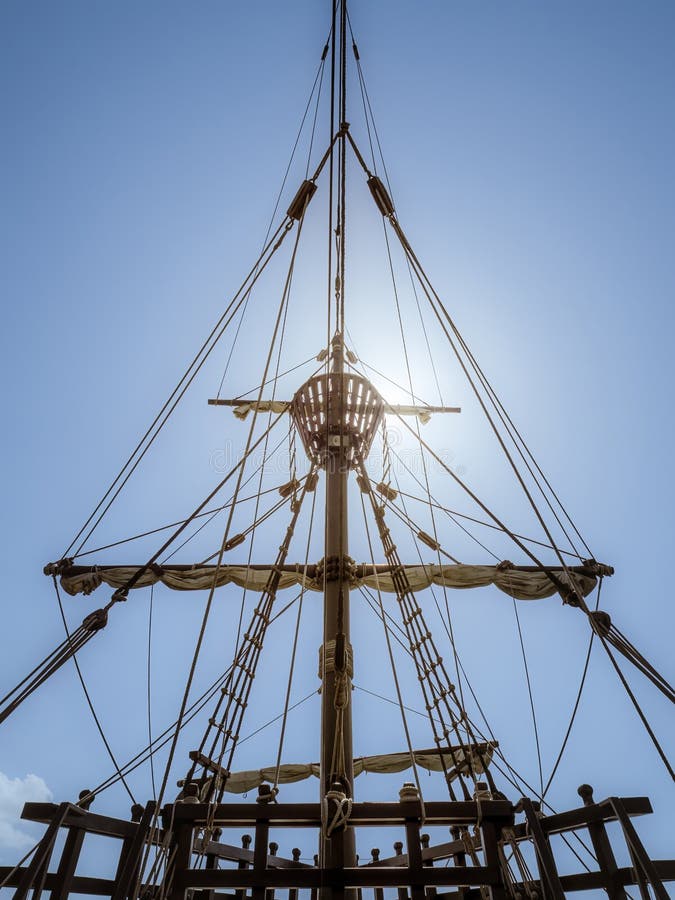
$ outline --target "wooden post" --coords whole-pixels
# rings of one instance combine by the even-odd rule
[[[397,890],[397,900],[409,900],[407,888],[399,887]],[[403,843],[400,841],[396,841],[393,846],[394,852],[396,856],[403,856]]]
[[[269,824],[268,820],[260,818],[256,820],[253,859],[253,869],[258,877],[258,886],[252,888],[251,896],[253,900],[265,900],[266,892],[264,885],[268,851]]]
[[[549,897],[553,900],[565,900],[565,895],[559,877],[554,857],[547,837],[542,828],[532,801],[528,798],[522,798],[519,805],[525,814],[535,848],[539,871],[542,890],[547,898]]]
[[[425,900],[425,889],[423,885],[423,863],[420,833],[421,811],[421,803],[417,789],[413,783],[405,783],[399,793],[402,811],[405,818],[406,845],[408,861],[408,868],[411,900]]]
[[[156,806],[155,801],[150,801],[143,811],[135,833],[126,850],[123,845],[123,854],[120,858],[115,890],[110,900],[124,900],[135,892],[135,885],[142,862],[142,857],[155,814]]]
[[[55,882],[50,892],[50,900],[64,900],[68,897],[86,833],[84,829],[71,827],[64,845],[60,861],[55,877]],[[93,800],[89,790],[80,791],[78,804],[83,810],[88,810]],[[88,801],[83,799],[89,797]]]
[[[634,828],[626,811],[623,801],[617,797],[610,797],[609,801],[623,830],[630,854],[641,894],[649,896],[645,883],[645,875],[651,885],[655,896],[659,900],[668,900],[668,893],[657,873],[654,864],[648,855]]]
[[[301,855],[301,849],[296,847],[292,848],[292,858],[294,862],[299,862]],[[298,892],[297,888],[290,888],[288,894],[288,900],[298,900]]]
[[[210,870],[218,869],[219,865],[219,856],[215,853],[206,853],[205,858],[205,869]],[[195,893],[195,900],[213,900],[214,894],[214,889],[206,889]],[[211,840],[217,843],[220,839],[222,832],[222,828],[215,828],[211,835]]]
[[[56,838],[60,828],[70,811],[74,809],[68,801],[59,805],[36,850],[30,863],[23,874],[14,895],[14,900],[25,900],[30,888],[34,888],[37,897],[42,889]]]
[[[278,852],[278,843],[274,842],[269,842],[269,852],[270,856],[276,856]],[[266,900],[275,900],[275,890],[273,887],[267,889],[266,894]]]
[[[242,847],[244,850],[248,850],[252,842],[252,837],[248,834],[244,834],[241,838]],[[239,889],[234,893],[238,900],[245,900],[247,891],[244,889]],[[248,863],[244,860],[240,860],[238,863],[238,869],[244,869],[248,868]]]
[[[170,889],[168,895],[169,900],[185,900],[187,889],[185,881],[181,882],[181,876],[189,871],[191,867],[194,833],[194,825],[191,821],[179,822],[175,827],[172,845],[173,861],[169,875]],[[194,802],[195,792],[195,786],[189,784],[184,787],[185,800],[176,801],[176,805]]]
[[[477,820],[481,837],[481,841],[485,864],[489,868],[496,874],[496,881],[488,886],[490,900],[507,900],[507,895],[504,883],[499,852],[499,841],[501,834],[502,822],[493,818],[486,818],[483,814],[481,801],[477,799]]]
[[[464,867],[466,864],[466,853],[462,850],[458,850],[452,854],[453,863],[455,867]],[[451,836],[455,842],[460,841],[462,833],[462,829],[457,826],[450,827]],[[457,892],[458,898],[463,898],[466,892],[464,887],[458,885]]]
[[[618,868],[611,844],[603,821],[588,823],[588,830],[600,870],[603,882],[603,886],[607,893],[609,900],[626,900],[627,894],[617,875]],[[583,784],[578,789],[578,794],[582,799],[585,806],[594,806],[593,791],[591,785]]]
[[[430,836],[427,834],[422,834],[420,839],[422,850],[425,850],[429,848],[430,840]],[[426,897],[430,900],[438,895],[435,887],[429,887],[426,892]],[[433,867],[433,859],[428,859],[423,861],[423,866],[429,867]]]

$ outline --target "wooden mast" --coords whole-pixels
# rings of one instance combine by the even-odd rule
[[[348,478],[351,448],[350,436],[345,433],[343,411],[347,402],[345,394],[343,342],[339,333],[332,340],[330,388],[327,399],[327,424],[326,471],[324,627],[320,667],[322,683],[321,774],[320,782],[322,800],[329,794],[335,797],[327,809],[328,816],[332,819],[341,800],[337,795],[353,796],[353,770],[351,680],[353,669],[350,639],[350,620],[348,560]],[[339,868],[356,865],[355,848],[353,829],[337,829],[323,835],[322,854],[326,868]]]
[[[353,449],[349,435],[345,433],[347,399],[345,377],[344,336],[346,158],[346,0],[340,0],[339,33],[336,28],[338,0],[333,0],[333,28],[331,128],[334,128],[334,111],[337,105],[340,118],[337,197],[337,227],[338,247],[335,278],[336,332],[331,342],[329,372],[326,382],[326,431],[325,468],[326,472],[324,610],[323,642],[320,654],[320,673],[322,681],[320,790],[326,820],[322,832],[320,849],[323,865],[330,870],[356,866],[355,838],[353,828],[344,827],[344,815],[353,798],[352,694],[353,654],[350,642],[350,596],[348,576],[348,476]],[[339,62],[334,51],[339,34]],[[332,897],[334,893],[329,889],[321,892],[323,896]],[[336,75],[336,61],[339,65],[339,79]]]

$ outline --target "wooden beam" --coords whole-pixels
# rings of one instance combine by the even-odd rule
[[[585,806],[561,813],[545,816],[539,820],[545,834],[553,834],[573,830],[577,828],[584,827],[593,822],[607,822],[616,821],[617,817],[609,802],[605,800],[589,806]],[[626,812],[630,817],[653,813],[652,805],[647,797],[624,798],[624,804]],[[527,835],[527,831],[524,823],[519,823],[514,829],[517,839],[524,839]]]
[[[117,838],[132,837],[136,831],[136,824],[128,820],[118,819],[83,810],[78,807],[74,813],[71,808],[62,825],[69,827],[81,828],[90,833]],[[25,820],[44,823],[51,823],[59,807],[56,803],[39,803],[31,802],[24,805],[21,818]]]
[[[365,867],[326,870],[312,867],[305,870],[266,870],[261,873],[250,870],[224,869],[216,870],[187,870],[176,874],[181,890],[192,888],[200,889],[209,888],[304,888],[321,887],[330,877],[332,886],[344,887],[453,886],[462,884],[473,885],[489,885],[498,883],[499,873],[495,868],[482,866],[430,868],[420,866],[417,871],[409,869]]]
[[[239,802],[219,804],[215,809],[208,804],[178,804],[164,807],[162,814],[167,820],[173,814],[175,821],[200,823],[205,822],[208,815],[211,823],[229,827],[246,827],[260,819],[268,819],[273,826],[294,828],[321,827],[321,809],[318,803],[304,803],[272,804],[262,809],[260,805]],[[373,802],[369,803],[354,803],[350,817],[350,826],[405,826],[407,810],[399,803]],[[430,801],[425,804],[425,825],[430,827],[434,825],[475,824],[478,817],[478,807],[476,801]],[[481,801],[481,809],[483,817],[500,819],[513,817],[513,808],[510,802],[502,800]]]
[[[253,864],[253,851],[232,845],[211,841],[206,843],[199,839],[195,844],[195,851],[231,861],[244,861],[249,864]],[[267,864],[269,868],[314,868],[309,864],[274,855],[268,855]]]
[[[70,889],[71,894],[86,894],[96,896],[111,896],[115,886],[115,879],[106,879],[89,876],[75,876]],[[561,885],[566,892],[583,891],[602,888],[602,876],[600,872],[584,873],[560,876]],[[675,860],[653,860],[654,870],[662,882],[675,882]],[[13,868],[8,866],[0,867],[0,881],[6,881],[5,887],[17,887],[26,871],[26,867]],[[484,872],[486,869],[448,867],[441,869],[424,869],[425,875],[431,871],[434,875],[434,884],[441,886],[436,877],[437,873],[470,872]],[[622,885],[636,884],[632,867],[621,867],[616,876]],[[377,870],[365,866],[353,871],[364,873],[370,870],[378,872],[379,882],[386,887],[384,873],[393,869]],[[279,870],[272,870],[275,876],[287,875],[307,876],[307,871]],[[57,883],[55,874],[48,874],[45,881],[45,890],[53,890]],[[314,878],[314,886],[318,887],[322,872],[317,868],[311,867],[308,871]],[[451,894],[439,894],[436,900],[460,900],[455,892]],[[366,885],[350,876],[350,882],[364,886],[377,886],[377,880]],[[231,896],[215,894],[214,900],[230,900]],[[467,899],[480,896],[480,891],[470,892],[465,895]],[[141,893],[152,890],[152,886],[143,884],[141,888]],[[286,878],[286,884],[274,883],[279,887],[293,887]],[[463,880],[461,884],[477,884],[470,880]],[[219,874],[225,874],[229,870],[219,870]]]

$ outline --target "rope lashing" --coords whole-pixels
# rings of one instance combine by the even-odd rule
[[[378,492],[388,500],[392,501],[396,499],[399,493],[387,483],[386,484],[384,480],[375,486],[375,488]]]
[[[224,545],[224,552],[227,552],[239,546],[245,542],[246,536],[242,533],[238,533],[232,537],[227,540]]]
[[[349,677],[345,671],[336,671],[334,699],[334,709],[339,710],[346,709],[349,703],[350,691],[350,681]]]
[[[612,624],[610,615],[606,611],[600,610],[591,611],[588,616],[591,626],[596,634],[603,637],[608,637],[610,630]]]
[[[264,804],[277,803],[276,798],[279,792],[279,787],[274,787],[266,783],[258,785],[258,795],[255,801],[260,804]]]
[[[329,838],[333,832],[344,830],[348,824],[352,809],[353,801],[345,792],[341,784],[335,783],[322,800],[321,808],[324,833]]]
[[[278,488],[278,492],[282,498],[287,498],[296,493],[300,485],[299,481],[295,478],[293,478],[286,483]]]

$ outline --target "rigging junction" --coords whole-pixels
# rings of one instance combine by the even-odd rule
[[[570,566],[559,550],[500,432],[500,423],[514,442],[530,475],[544,478],[430,283],[397,218],[387,186],[368,167],[351,134],[346,118],[347,12],[345,0],[333,4],[333,26],[321,62],[331,53],[331,141],[312,177],[304,180],[280,225],[209,339],[227,328],[261,272],[294,228],[297,239],[257,401],[213,399],[210,404],[233,407],[240,419],[252,414],[244,456],[143,566],[80,566],[74,560],[119,489],[115,481],[74,542],[93,524],[75,553],[47,566],[44,572],[71,594],[89,593],[104,582],[116,588],[108,605],[96,611],[1,701],[1,722],[107,625],[108,614],[134,590],[161,581],[171,587],[209,591],[206,615],[195,654],[196,661],[215,590],[230,581],[259,592],[259,599],[232,663],[213,695],[216,703],[174,802],[163,802],[178,735],[187,712],[193,668],[171,739],[169,758],[158,800],[133,807],[131,821],[102,816],[89,809],[97,792],[84,791],[77,803],[27,804],[23,817],[48,826],[27,864],[0,871],[1,886],[14,887],[17,900],[49,890],[51,900],[81,894],[149,900],[268,900],[283,890],[294,900],[303,892],[319,898],[360,898],[370,891],[376,900],[395,888],[399,900],[430,898],[562,898],[571,892],[602,889],[612,898],[627,898],[626,885],[637,885],[642,898],[668,898],[663,882],[675,879],[675,860],[651,861],[630,819],[652,811],[648,799],[610,797],[597,802],[589,785],[579,787],[581,805],[564,813],[547,812],[542,798],[507,798],[490,770],[500,748],[472,722],[435,642],[415,593],[432,583],[462,587],[492,583],[514,598],[558,595],[583,614],[630,692],[611,651],[619,652],[673,702],[673,688],[614,625],[606,612],[589,608],[585,597],[614,570],[589,556]],[[444,550],[438,536],[416,528],[416,538],[439,556],[437,567],[403,564],[389,527],[397,496],[385,464],[382,481],[373,484],[365,462],[388,413],[396,416],[434,459],[445,464],[402,417],[459,412],[458,408],[388,404],[366,376],[355,371],[356,357],[345,345],[346,156],[353,151],[376,206],[398,241],[559,561],[554,565],[541,563],[528,541],[510,531],[446,464],[445,470],[529,559],[533,565],[463,566]],[[319,801],[312,803],[278,803],[279,785],[306,776],[280,762],[259,774],[233,772],[241,729],[278,591],[293,584],[323,593],[323,636],[318,658],[321,687],[321,758],[309,771],[319,777]],[[350,591],[363,585],[395,594],[435,747],[398,754],[354,760],[351,703],[354,655],[350,639]],[[243,543],[245,533],[230,534],[234,508],[231,503],[223,539],[214,561],[185,566],[160,564],[162,555],[232,478],[240,492],[246,460],[287,414],[310,462],[309,474],[298,480],[295,470],[279,491],[291,514],[276,559],[265,564],[226,566],[223,555]],[[325,166],[329,168],[330,231],[336,235],[335,260],[329,260],[328,322],[335,321],[329,344],[316,358],[322,366],[286,402],[263,397],[305,215]],[[292,563],[287,558],[304,503],[314,499],[320,472],[325,480],[324,557],[318,564]],[[349,555],[348,479],[355,476],[385,562],[358,565]],[[358,802],[354,795],[355,763],[363,770],[400,771],[411,766],[416,779],[403,785],[395,802]],[[118,862],[113,879],[76,874],[86,834],[105,836],[118,842]],[[551,845],[553,835],[579,835],[591,845],[596,868],[573,874],[561,874]],[[361,862],[356,854],[355,829],[392,828],[405,840],[394,842],[394,856]],[[280,829],[313,829],[319,851],[313,865],[302,861],[299,849],[283,857],[269,834]],[[443,774],[448,800],[424,800],[417,775],[417,764]],[[620,867],[608,836],[607,823],[619,823],[632,865]],[[226,793],[247,791],[254,784],[258,791],[256,803],[223,802]],[[449,829],[451,840],[432,845],[424,827]],[[669,762],[632,694],[637,709],[670,773]],[[270,413],[270,426],[254,439],[257,416]],[[241,847],[229,841],[229,830],[247,828]],[[67,834],[55,870],[52,861],[60,833]]]

